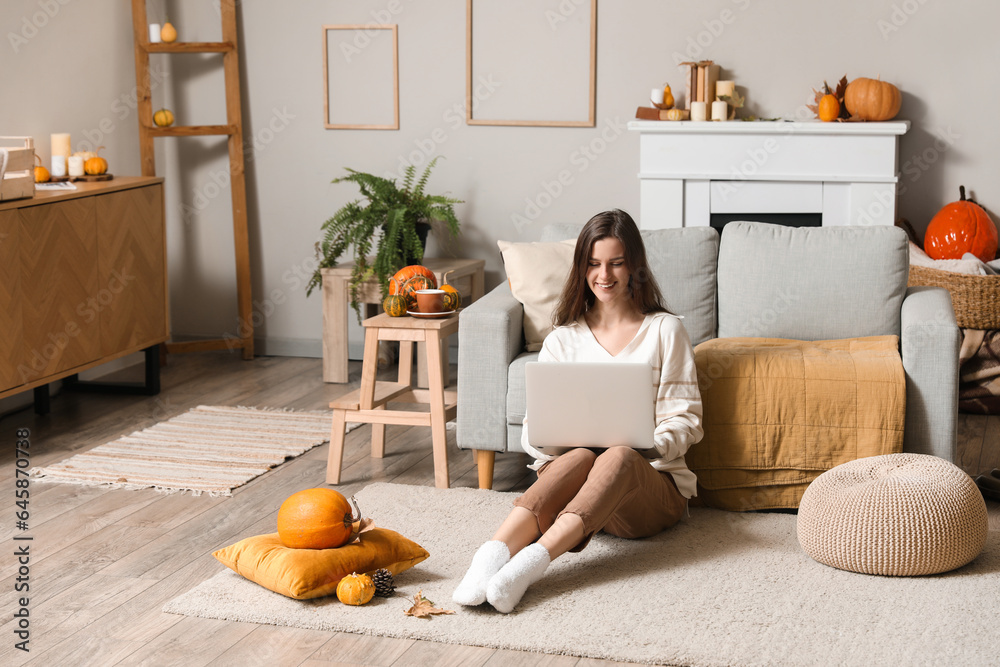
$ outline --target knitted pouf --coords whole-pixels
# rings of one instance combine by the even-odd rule
[[[837,466],[817,477],[805,491],[799,506],[797,522],[798,539],[805,552],[816,561],[841,569],[860,573],[903,576],[940,573],[965,565],[974,559],[984,547],[988,532],[987,510],[981,493],[967,474],[947,460],[928,455],[901,453],[863,458]]]

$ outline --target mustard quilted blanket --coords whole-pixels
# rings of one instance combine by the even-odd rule
[[[905,377],[895,335],[841,340],[805,341],[765,338],[712,339],[695,347],[695,354],[704,409],[704,439],[689,450],[686,459],[689,468],[699,477],[699,495],[710,506],[733,510],[796,508],[807,485],[821,473],[837,465],[860,458],[902,451],[905,410]]]

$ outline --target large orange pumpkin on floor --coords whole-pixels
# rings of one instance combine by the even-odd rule
[[[353,498],[349,500],[335,490],[323,488],[313,488],[300,491],[288,497],[282,504],[278,512],[277,523],[279,538],[283,545],[289,548],[304,549],[321,549],[336,548],[346,544],[352,535],[354,523],[361,520],[360,510]]]
[[[960,186],[960,200],[946,205],[936,214],[929,224],[925,234],[924,245],[925,252],[933,259],[959,259],[967,252],[973,254],[984,262],[992,261],[996,256],[998,245],[998,229],[984,209],[971,199],[966,199],[964,186]]]

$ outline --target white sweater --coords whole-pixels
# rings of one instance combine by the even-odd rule
[[[651,458],[650,463],[655,470],[670,472],[682,496],[689,498],[696,495],[696,475],[686,467],[684,456],[689,447],[702,439],[702,406],[693,351],[686,331],[676,316],[663,313],[646,315],[634,339],[614,357],[602,347],[584,320],[554,329],[545,339],[537,361],[546,362],[618,362],[647,363],[652,365],[656,394],[654,442],[657,458]],[[556,456],[543,454],[528,443],[526,414],[521,439],[522,448],[537,460],[528,467],[536,470]]]

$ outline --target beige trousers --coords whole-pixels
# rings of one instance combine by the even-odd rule
[[[596,453],[586,448],[573,449],[546,463],[539,469],[537,481],[513,504],[529,510],[536,516],[541,531],[545,532],[562,513],[578,514],[585,525],[585,538],[569,551],[577,552],[585,548],[593,534],[600,530],[624,538],[638,538],[652,536],[673,525],[683,516],[687,501],[679,492],[670,473],[656,471],[641,454],[628,447],[614,447]]]

